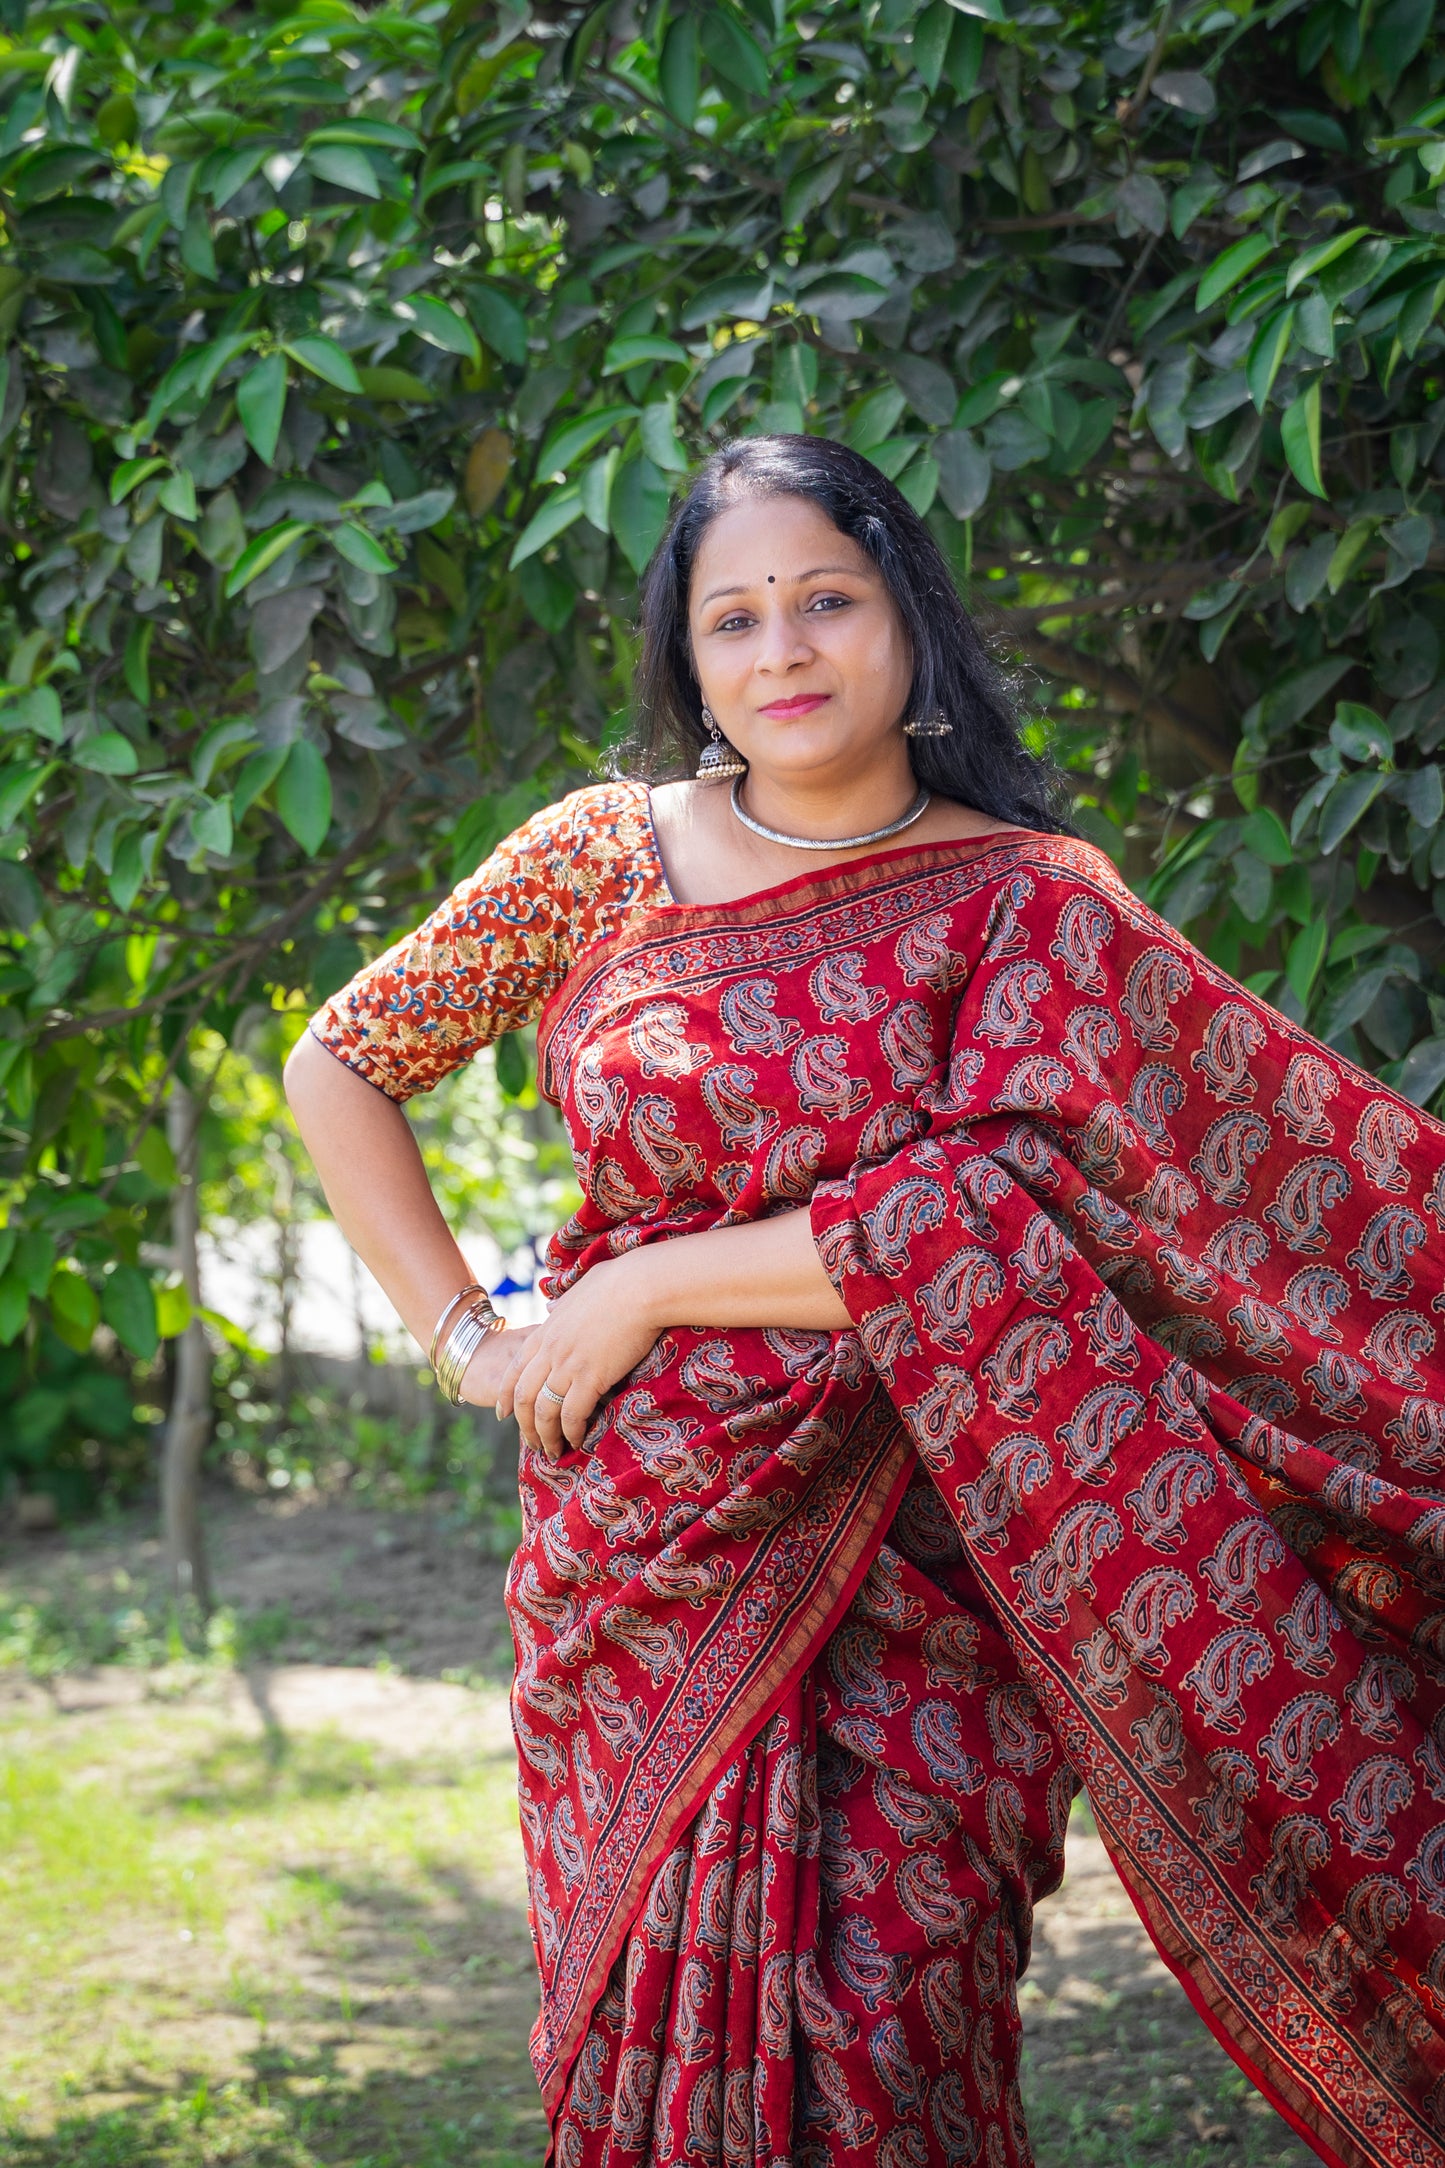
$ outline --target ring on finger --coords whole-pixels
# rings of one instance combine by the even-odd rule
[[[554,1389],[547,1383],[543,1383],[538,1390],[538,1398],[546,1400],[559,1406],[565,1403],[565,1394]]]

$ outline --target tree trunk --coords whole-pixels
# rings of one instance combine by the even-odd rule
[[[162,1476],[163,1535],[171,1590],[177,1598],[192,1598],[207,1612],[211,1599],[200,1507],[200,1464],[211,1430],[211,1350],[201,1321],[194,1315],[178,1343],[173,1396],[163,1445]],[[200,1307],[198,1235],[199,1219],[196,1167],[200,1108],[190,1090],[178,1079],[173,1083],[168,1105],[168,1135],[178,1171],[172,1218],[175,1257],[193,1310]]]

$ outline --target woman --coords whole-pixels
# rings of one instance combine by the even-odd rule
[[[1214,970],[1050,814],[1049,776],[1021,748],[928,530],[869,464],[818,439],[756,438],[717,454],[683,504],[645,580],[641,685],[646,770],[703,748],[699,781],[601,783],[536,816],[422,927],[326,1005],[287,1069],[292,1102],[340,1223],[455,1392],[519,1420],[526,1530],[509,1579],[523,1822],[543,1998],[533,2049],[559,2167],[1026,2163],[1015,1996],[1034,1900],[1058,1882],[1069,1803],[1079,1782],[1157,1944],[1229,2051],[1327,2161],[1438,2164],[1445,2132],[1445,1574],[1442,1130]],[[497,1332],[433,1203],[398,1102],[533,1017],[542,1076],[572,1135],[585,1202],[553,1244],[547,1322]]]

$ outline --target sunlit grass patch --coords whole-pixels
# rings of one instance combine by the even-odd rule
[[[0,1722],[0,2168],[378,2168],[537,2168],[542,2122],[525,2050],[536,1993],[519,1873],[514,1770],[506,1754],[433,1751],[407,1756],[335,1732],[240,1728],[235,1697],[212,1687],[195,1699],[55,1716],[29,1705]]]
[[[98,1915],[142,1908],[173,1913],[193,1930],[212,1910],[190,1864],[161,1846],[154,1823],[135,1809],[102,1768],[67,1766],[70,1759],[27,1752],[0,1757],[0,1901],[10,1935],[22,1938],[28,1952],[27,1969],[67,1948],[75,1934],[89,1931]],[[8,1969],[0,1959],[0,1984]]]

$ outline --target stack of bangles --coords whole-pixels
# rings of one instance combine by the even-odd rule
[[[486,1337],[505,1328],[505,1319],[496,1312],[485,1290],[476,1282],[461,1289],[446,1306],[436,1324],[429,1350],[429,1361],[440,1390],[450,1403],[459,1406],[463,1381],[473,1355]]]

